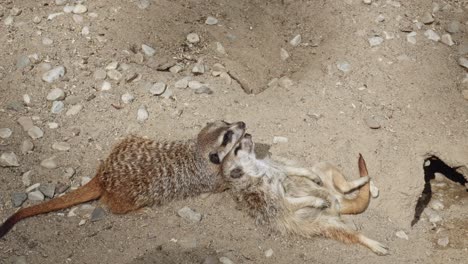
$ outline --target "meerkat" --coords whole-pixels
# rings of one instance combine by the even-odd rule
[[[224,121],[218,121],[208,124],[200,131],[196,139],[169,142],[165,141],[156,141],[136,136],[130,136],[124,139],[114,147],[108,157],[100,164],[94,177],[90,182],[74,191],[46,202],[21,209],[8,218],[0,227],[0,238],[4,236],[16,223],[25,218],[66,208],[100,198],[113,214],[122,214],[155,204],[160,205],[173,200],[195,196],[205,192],[215,192],[225,189],[224,182],[221,172],[221,162],[245,132],[246,126],[244,122],[228,123]]]
[[[267,159],[261,160],[257,159],[254,150],[254,144],[250,134],[246,134],[225,158],[222,164],[223,174],[230,185],[232,193],[240,208],[247,210],[250,215],[256,219],[257,224],[266,224],[271,228],[283,234],[294,234],[309,238],[313,236],[319,235],[347,243],[356,243],[366,246],[378,255],[388,255],[388,250],[384,245],[365,236],[347,226],[340,217],[341,214],[356,214],[364,212],[367,208],[370,200],[369,187],[369,178],[365,162],[361,154],[358,162],[361,178],[349,182],[335,167],[328,163],[319,163],[310,170],[299,167],[290,162]],[[344,194],[359,189],[357,196],[353,199],[346,198]]]

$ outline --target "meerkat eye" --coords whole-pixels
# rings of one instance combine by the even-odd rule
[[[233,178],[239,178],[243,175],[243,171],[242,169],[237,167],[238,168],[233,169],[230,173],[230,176]]]
[[[231,141],[233,133],[233,131],[229,130],[228,129],[224,135],[223,140],[221,145],[224,146],[225,146]]]
[[[210,153],[209,156],[210,161],[215,164],[219,164],[221,163],[219,157],[220,156],[216,153]]]

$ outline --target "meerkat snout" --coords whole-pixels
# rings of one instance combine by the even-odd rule
[[[213,150],[208,153],[208,157],[211,163],[219,165],[225,157],[237,142],[243,137],[245,132],[246,126],[245,122],[240,121],[232,124],[225,121],[219,121],[219,124],[215,123],[211,125],[213,132],[218,135],[218,139],[213,142],[219,146],[215,146]]]

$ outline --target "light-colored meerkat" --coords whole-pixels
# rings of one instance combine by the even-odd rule
[[[221,162],[245,132],[246,126],[244,122],[228,123],[221,120],[208,124],[200,131],[196,139],[181,141],[157,141],[135,136],[131,136],[124,139],[114,147],[108,157],[99,165],[96,175],[90,182],[74,191],[46,202],[21,209],[6,220],[0,227],[0,238],[6,234],[17,222],[25,218],[66,208],[100,198],[114,214],[122,214],[155,204],[159,205],[177,199],[181,199],[198,195],[205,192],[215,192],[225,189],[225,183],[221,173]]]
[[[360,154],[358,165],[361,177],[355,180],[347,181],[343,175],[335,167],[328,163],[319,163],[310,170],[297,166],[290,162],[267,159],[257,159],[254,150],[254,144],[250,135],[246,134],[225,158],[222,165],[223,173],[230,185],[233,194],[241,209],[246,209],[251,216],[255,218],[257,223],[269,225],[272,229],[284,234],[288,233],[308,237],[319,235],[347,243],[358,243],[367,247],[380,256],[388,254],[388,249],[380,243],[365,236],[347,226],[340,217],[341,214],[356,214],[364,212],[368,206],[370,198],[369,189],[369,178],[365,162]],[[345,198],[345,194],[358,189],[359,193],[352,199]]]

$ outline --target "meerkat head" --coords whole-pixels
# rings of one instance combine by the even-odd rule
[[[243,185],[248,183],[250,177],[245,173],[248,171],[254,169],[250,167],[255,167],[255,162],[254,162],[256,158],[254,150],[254,143],[251,135],[247,133],[243,136],[230,152],[227,155],[223,161],[222,166],[222,171],[224,176],[227,181],[233,183],[234,186],[242,188]]]
[[[201,153],[205,159],[206,157],[212,165],[220,165],[224,158],[233,148],[240,139],[241,139],[245,132],[246,128],[246,124],[242,121],[233,123],[229,123],[221,120],[215,122],[209,123],[204,127],[198,135],[197,140],[198,146]]]

